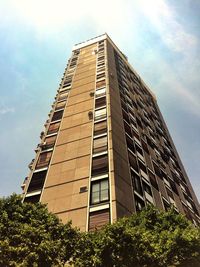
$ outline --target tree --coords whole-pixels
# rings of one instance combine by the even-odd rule
[[[11,266],[35,266],[33,267],[39,266],[43,267],[52,266],[64,266],[65,261],[69,260],[73,253],[74,247],[79,235],[79,232],[71,227],[71,222],[64,225],[59,221],[58,217],[51,213],[49,213],[45,205],[39,203],[35,204],[27,203],[22,203],[21,197],[14,194],[9,197],[0,199],[0,266],[4,267]]]
[[[199,228],[195,228],[184,216],[176,213],[173,209],[167,212],[162,212],[153,207],[148,207],[148,208],[128,218],[123,218],[111,225],[108,225],[99,231],[83,235],[75,251],[74,260],[74,266],[79,267],[85,266],[106,267],[142,267],[174,266],[195,267],[200,266],[200,260],[199,256],[200,252],[200,232]]]
[[[154,207],[150,206],[138,213],[131,216],[120,219],[111,225],[107,225],[100,230],[87,233],[82,233],[78,230],[72,227],[70,221],[65,225],[61,223],[57,217],[48,211],[46,205],[40,204],[22,203],[21,198],[14,194],[9,197],[0,199],[0,267],[14,266],[23,267],[44,267],[63,266],[86,267],[162,267],[172,266],[189,267],[200,267],[200,229],[195,227],[182,215],[178,214],[173,209],[167,212],[160,211]]]

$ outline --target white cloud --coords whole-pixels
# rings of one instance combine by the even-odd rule
[[[196,37],[190,33],[187,32],[182,25],[178,22],[176,14],[172,7],[168,5],[165,0],[140,0],[139,5],[142,11],[145,15],[151,22],[157,30],[165,44],[171,49],[177,52],[181,52],[185,54],[189,52],[197,45],[198,41]]]
[[[8,113],[14,113],[15,111],[16,110],[12,107],[13,108],[7,107],[0,107],[0,115],[4,115]]]

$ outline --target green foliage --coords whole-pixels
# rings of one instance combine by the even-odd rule
[[[35,204],[26,203],[22,203],[21,197],[14,195],[6,198],[0,199],[0,267],[14,266],[23,267],[48,267],[52,266],[99,267],[170,267],[174,266],[187,267],[196,267],[200,266],[200,229],[195,227],[182,215],[178,214],[173,210],[166,212],[162,212],[153,207],[149,207],[139,213],[126,218],[121,219],[111,225],[107,225],[98,231],[83,233],[71,227],[71,222],[63,225],[56,216],[48,212],[46,206],[39,203]]]
[[[48,266],[63,266],[66,261],[73,255],[73,248],[78,236],[77,230],[73,229],[70,222],[65,225],[62,224],[56,216],[48,212],[46,206],[39,203],[34,205],[29,203],[22,203],[21,197],[14,194],[7,198],[0,199],[0,266],[4,267],[11,266],[31,266],[35,267],[39,266],[43,267]]]
[[[86,266],[107,267],[140,267],[145,266],[149,267],[182,266],[187,267],[200,266],[200,261],[199,257],[200,249],[200,233],[199,229],[194,227],[183,215],[179,215],[173,210],[167,212],[162,212],[153,207],[148,207],[147,209],[128,218],[122,218],[112,225],[108,225],[99,231],[92,233],[83,235],[82,239],[79,243],[74,256],[74,265],[78,267]]]

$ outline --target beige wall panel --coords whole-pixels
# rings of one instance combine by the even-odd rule
[[[84,124],[90,121],[91,121],[88,116],[88,111],[87,111],[73,115],[69,117],[63,118],[62,125],[63,128],[66,129],[64,128],[69,128],[77,126],[81,124]]]
[[[71,95],[68,101],[67,106],[68,107],[70,106],[84,101],[91,100],[94,98],[90,96],[90,92],[84,92],[84,93],[72,96]]]
[[[81,208],[71,211],[60,213],[56,215],[61,219],[63,223],[67,223],[70,219],[71,220],[74,227],[76,227],[80,228],[81,231],[85,231],[86,229],[86,224],[85,226],[87,214],[87,209],[85,208]]]
[[[86,73],[89,71],[89,72],[92,71],[90,72],[95,72],[96,68],[96,64],[91,64],[93,65],[85,65],[87,66],[77,68],[76,73],[74,74],[78,75]]]
[[[78,81],[74,80],[73,83],[72,87],[74,87],[72,88],[76,87],[86,84],[90,83],[94,81],[95,81],[95,76],[93,75],[88,77],[87,77],[83,79],[77,80]]]
[[[81,113],[85,111],[90,111],[88,110],[93,109],[93,105],[94,101],[91,97],[91,99],[85,101],[69,106],[68,105],[64,112],[64,117],[68,117],[72,115],[77,113]]]
[[[59,162],[66,161],[77,157],[81,157],[90,154],[91,146],[91,138],[84,138],[86,139],[79,140],[62,145],[56,146],[54,154],[52,160],[52,164],[54,164]]]
[[[80,189],[80,187],[85,186],[87,186],[88,179],[83,179],[85,180],[80,180],[73,182],[52,187],[46,188],[45,192],[43,193],[42,202],[44,203],[48,203],[48,207],[51,212],[57,213],[69,210],[76,209],[82,207],[86,207],[87,205],[87,192],[83,193],[79,193]]]
[[[74,77],[74,82],[75,82],[81,79],[86,79],[86,78],[91,76],[95,76],[96,72],[96,69],[94,68],[91,70],[86,71],[88,72],[79,73],[78,75],[77,71]],[[92,66],[95,67],[95,66],[96,65]]]
[[[74,141],[80,139],[84,139],[82,138],[88,137],[92,135],[92,122],[88,122],[88,123],[82,125],[67,129],[64,129],[59,132],[59,136],[58,138],[57,145],[58,145]]]
[[[74,85],[70,92],[70,97],[71,97],[78,94],[78,95],[83,93],[85,92],[94,91],[95,87],[95,82],[93,81],[87,84],[83,85],[82,85],[78,87],[74,87]]]

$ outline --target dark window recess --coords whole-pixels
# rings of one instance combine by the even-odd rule
[[[100,156],[93,158],[92,163],[92,174],[93,176],[101,174],[108,172],[108,157],[107,155],[104,155]]]
[[[153,162],[153,166],[154,168],[155,174],[161,178],[162,178],[161,172],[159,167],[158,166],[158,165]]]
[[[60,120],[61,119],[63,114],[63,110],[56,112],[53,114],[52,121]]]
[[[132,171],[131,170],[131,175],[134,187],[134,190],[142,196],[143,196],[143,192],[141,182],[140,176],[139,176],[135,173]]]
[[[138,159],[139,168],[144,172],[147,174],[147,170],[145,165],[139,160]]]
[[[136,118],[137,123],[140,128],[143,129],[143,127],[140,119]]]
[[[109,199],[109,188],[108,179],[102,179],[104,180],[95,181],[97,182],[92,182],[91,189],[91,205],[97,204],[108,201]]]
[[[143,153],[142,148],[138,145],[135,143],[135,147],[137,152],[143,156],[144,156]]]
[[[122,109],[122,114],[125,121],[129,123],[130,123],[130,119],[129,118],[128,113],[123,110]]]
[[[143,149],[148,155],[149,153],[149,152],[147,144],[142,140],[141,144],[142,144]]]
[[[95,101],[95,108],[99,108],[105,106],[106,104],[106,97],[100,97],[102,98],[97,98]]]
[[[100,153],[106,151],[107,151],[107,136],[105,136],[100,138],[94,139],[93,144],[93,151],[94,155],[96,153]]]
[[[167,163],[168,163],[170,159],[169,154],[168,154],[161,152],[161,158]]]
[[[127,122],[125,120],[124,123],[124,127],[125,131],[128,135],[132,137],[132,133],[131,128]]]
[[[30,183],[28,187],[27,193],[28,192],[35,191],[43,188],[44,183],[47,171],[40,171],[42,172],[33,173]]]
[[[170,210],[171,206],[170,204],[163,199],[163,202],[165,210],[166,211]]]
[[[143,181],[143,185],[144,191],[148,193],[148,194],[152,196],[152,193],[151,188],[147,183]]]
[[[128,110],[126,105],[122,99],[121,104],[122,108],[127,112]]]
[[[40,194],[32,196],[28,197],[25,197],[24,202],[32,203],[36,203],[39,202],[40,198]]]
[[[131,152],[128,152],[130,166],[135,170],[138,172],[139,170],[136,158]]]
[[[173,199],[174,201],[174,197],[172,192],[167,188],[166,187],[167,195]]]
[[[155,189],[159,190],[157,181],[155,176],[152,172],[148,170],[148,175],[150,179],[151,184]]]
[[[138,196],[134,195],[135,199],[136,211],[138,211],[142,210],[145,206],[145,205],[144,201],[139,198]]]
[[[50,161],[51,155],[52,155],[52,151],[48,152],[45,152],[41,153],[38,160],[36,165],[36,169],[43,168],[43,167],[47,167]]]
[[[110,214],[109,209],[105,209],[107,210],[103,210],[90,213],[89,218],[89,231],[93,231],[97,229],[99,229],[104,225],[110,222]]]
[[[53,147],[55,143],[57,136],[58,135],[53,135],[55,136],[46,137],[46,138],[43,144],[41,144],[42,151],[43,150],[45,150]]]
[[[94,136],[106,133],[107,131],[107,125],[106,121],[102,121],[102,122],[95,123],[94,126]]]
[[[135,152],[135,148],[133,142],[133,141],[127,134],[126,137],[127,146],[134,154]]]
[[[169,178],[169,182],[174,193],[178,195],[178,191],[176,186],[176,182],[175,182],[170,179]]]
[[[47,134],[50,134],[58,132],[59,126],[60,126],[60,122],[55,123],[51,124],[50,124]]]

